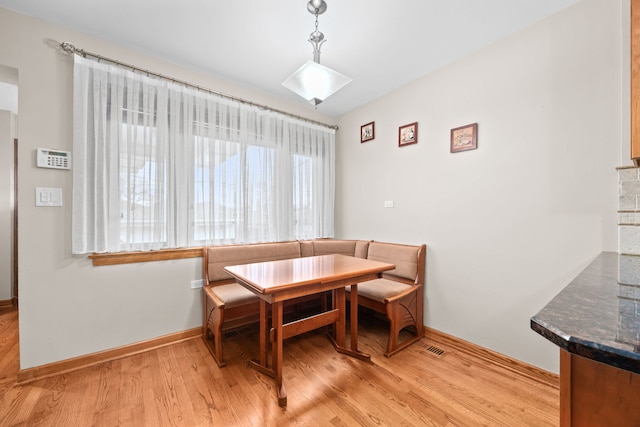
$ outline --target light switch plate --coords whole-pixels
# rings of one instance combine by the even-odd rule
[[[35,206],[62,206],[62,188],[45,188],[37,187],[35,193]]]

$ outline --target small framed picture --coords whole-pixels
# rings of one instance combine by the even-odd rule
[[[371,122],[361,126],[361,143],[363,143],[374,139],[375,137],[375,122]]]
[[[468,125],[452,129],[451,129],[450,152],[454,153],[462,151],[472,150],[477,148],[477,123],[473,123]]]
[[[417,143],[418,139],[418,124],[419,123],[415,122],[399,127],[399,146],[401,147],[403,146]]]

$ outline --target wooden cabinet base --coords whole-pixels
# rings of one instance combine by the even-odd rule
[[[592,427],[603,426],[610,427],[640,425],[640,405],[638,405],[638,396],[640,396],[640,375],[579,356],[560,349],[560,426],[565,427],[571,426],[575,427],[586,426]]]

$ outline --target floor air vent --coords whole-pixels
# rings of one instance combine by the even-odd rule
[[[433,345],[429,345],[425,343],[425,342],[421,340],[422,341],[418,341],[418,345],[419,345],[424,348],[428,351],[438,356],[442,356],[445,352],[444,350],[437,347]]]
[[[427,349],[427,351],[429,351],[439,356],[443,355],[444,354],[444,350],[434,346],[429,346]]]

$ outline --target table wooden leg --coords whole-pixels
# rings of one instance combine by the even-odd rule
[[[358,299],[357,284],[351,285],[350,302],[350,331],[351,351],[358,352],[357,345],[358,347]]]
[[[259,338],[260,347],[259,350],[259,359],[257,360],[251,359],[248,365],[260,372],[273,378],[275,377],[275,373],[271,367],[269,367],[267,358],[269,341],[268,316],[268,312],[267,303],[263,300],[260,301]]]
[[[260,365],[266,368],[267,367],[268,337],[268,325],[267,304],[264,300],[260,300],[260,359]]]
[[[283,302],[275,302],[272,306],[272,320],[273,334],[272,338],[275,342],[272,342],[272,367],[275,374],[275,383],[278,396],[278,402],[279,406],[283,407],[287,405],[287,395],[282,376],[283,352]]]
[[[339,318],[335,325],[335,341],[338,347],[344,347],[345,340],[346,322],[346,295],[344,287],[341,287],[334,290],[334,301],[335,307],[339,312]]]
[[[335,309],[336,307],[336,299],[335,290],[331,290],[329,293],[330,297],[330,306],[326,308],[328,309],[326,310]],[[328,332],[330,337],[332,337],[332,341],[335,342],[335,332],[336,326],[337,325],[333,324],[328,326]]]
[[[357,285],[351,285],[350,301],[351,305],[350,312],[351,316],[350,333],[350,349],[344,346],[345,341],[346,323],[346,293],[344,287],[334,290],[334,300],[339,311],[339,318],[335,325],[336,332],[334,337],[328,336],[332,340],[334,346],[338,352],[366,361],[372,360],[370,354],[364,353],[357,349],[358,331],[358,320]]]

